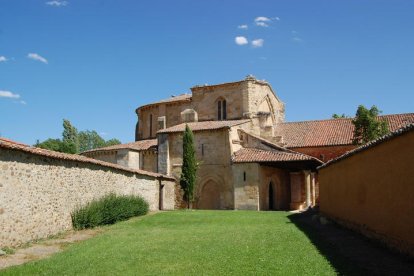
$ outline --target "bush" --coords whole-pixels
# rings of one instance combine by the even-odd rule
[[[148,203],[142,198],[138,196],[123,196],[112,193],[97,200],[92,201],[85,205],[74,210],[71,215],[73,227],[76,229],[92,228],[100,225],[113,224],[119,221],[127,220],[129,218],[147,214],[149,207]]]

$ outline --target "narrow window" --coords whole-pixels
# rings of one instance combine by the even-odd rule
[[[226,120],[227,118],[227,111],[226,104],[226,100],[223,100],[222,103],[222,109],[223,113],[222,116],[223,120]]]
[[[204,155],[204,144],[201,145],[201,151],[203,157]]]
[[[243,172],[243,178],[245,182],[246,180],[246,172]]]
[[[150,122],[149,121],[150,125],[150,135],[148,136],[152,137],[152,123],[153,117],[151,113],[150,115],[150,120],[149,118]]]
[[[221,101],[218,101],[218,120],[222,120],[222,114],[221,105]]]

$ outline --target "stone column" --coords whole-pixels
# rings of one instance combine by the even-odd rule
[[[306,208],[311,206],[311,172],[309,171],[303,171],[305,176],[305,180],[306,198]]]
[[[312,185],[312,206],[315,206],[316,204],[316,178],[315,173],[311,173]]]
[[[300,172],[291,172],[290,175],[291,195],[290,210],[295,210],[302,209],[303,204],[301,190],[302,176]]]

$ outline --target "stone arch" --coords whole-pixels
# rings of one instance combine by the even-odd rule
[[[259,189],[259,196],[260,210],[281,210],[282,204],[282,198],[281,184],[278,178],[273,176],[271,177],[265,177],[260,188]],[[272,196],[268,193],[273,192]],[[273,200],[273,204],[271,203],[271,199]],[[272,187],[269,186],[272,185]]]
[[[201,175],[199,179],[203,179],[203,182],[198,185],[196,197],[196,209],[222,209],[223,185],[223,180],[219,176],[215,175],[205,175],[203,178]]]
[[[276,123],[276,119],[275,116],[276,116],[274,108],[270,99],[269,95],[266,95],[259,101],[257,107],[258,105],[257,113],[263,113],[270,112],[272,121],[272,125],[275,121]]]

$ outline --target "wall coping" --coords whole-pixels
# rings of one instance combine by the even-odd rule
[[[40,156],[46,157],[58,160],[74,161],[83,163],[92,164],[108,168],[110,168],[132,173],[156,178],[161,179],[175,181],[175,178],[161,174],[146,171],[137,169],[133,169],[119,165],[94,159],[79,155],[75,154],[70,154],[52,151],[39,148],[22,145],[22,144],[7,142],[4,140],[0,140],[0,148],[18,151]]]
[[[410,131],[414,131],[414,122],[394,131],[379,138],[359,147],[353,150],[349,151],[342,155],[338,157],[333,159],[322,165],[317,168],[319,170],[327,167],[331,165],[358,153],[374,147],[385,142],[410,132]]]

